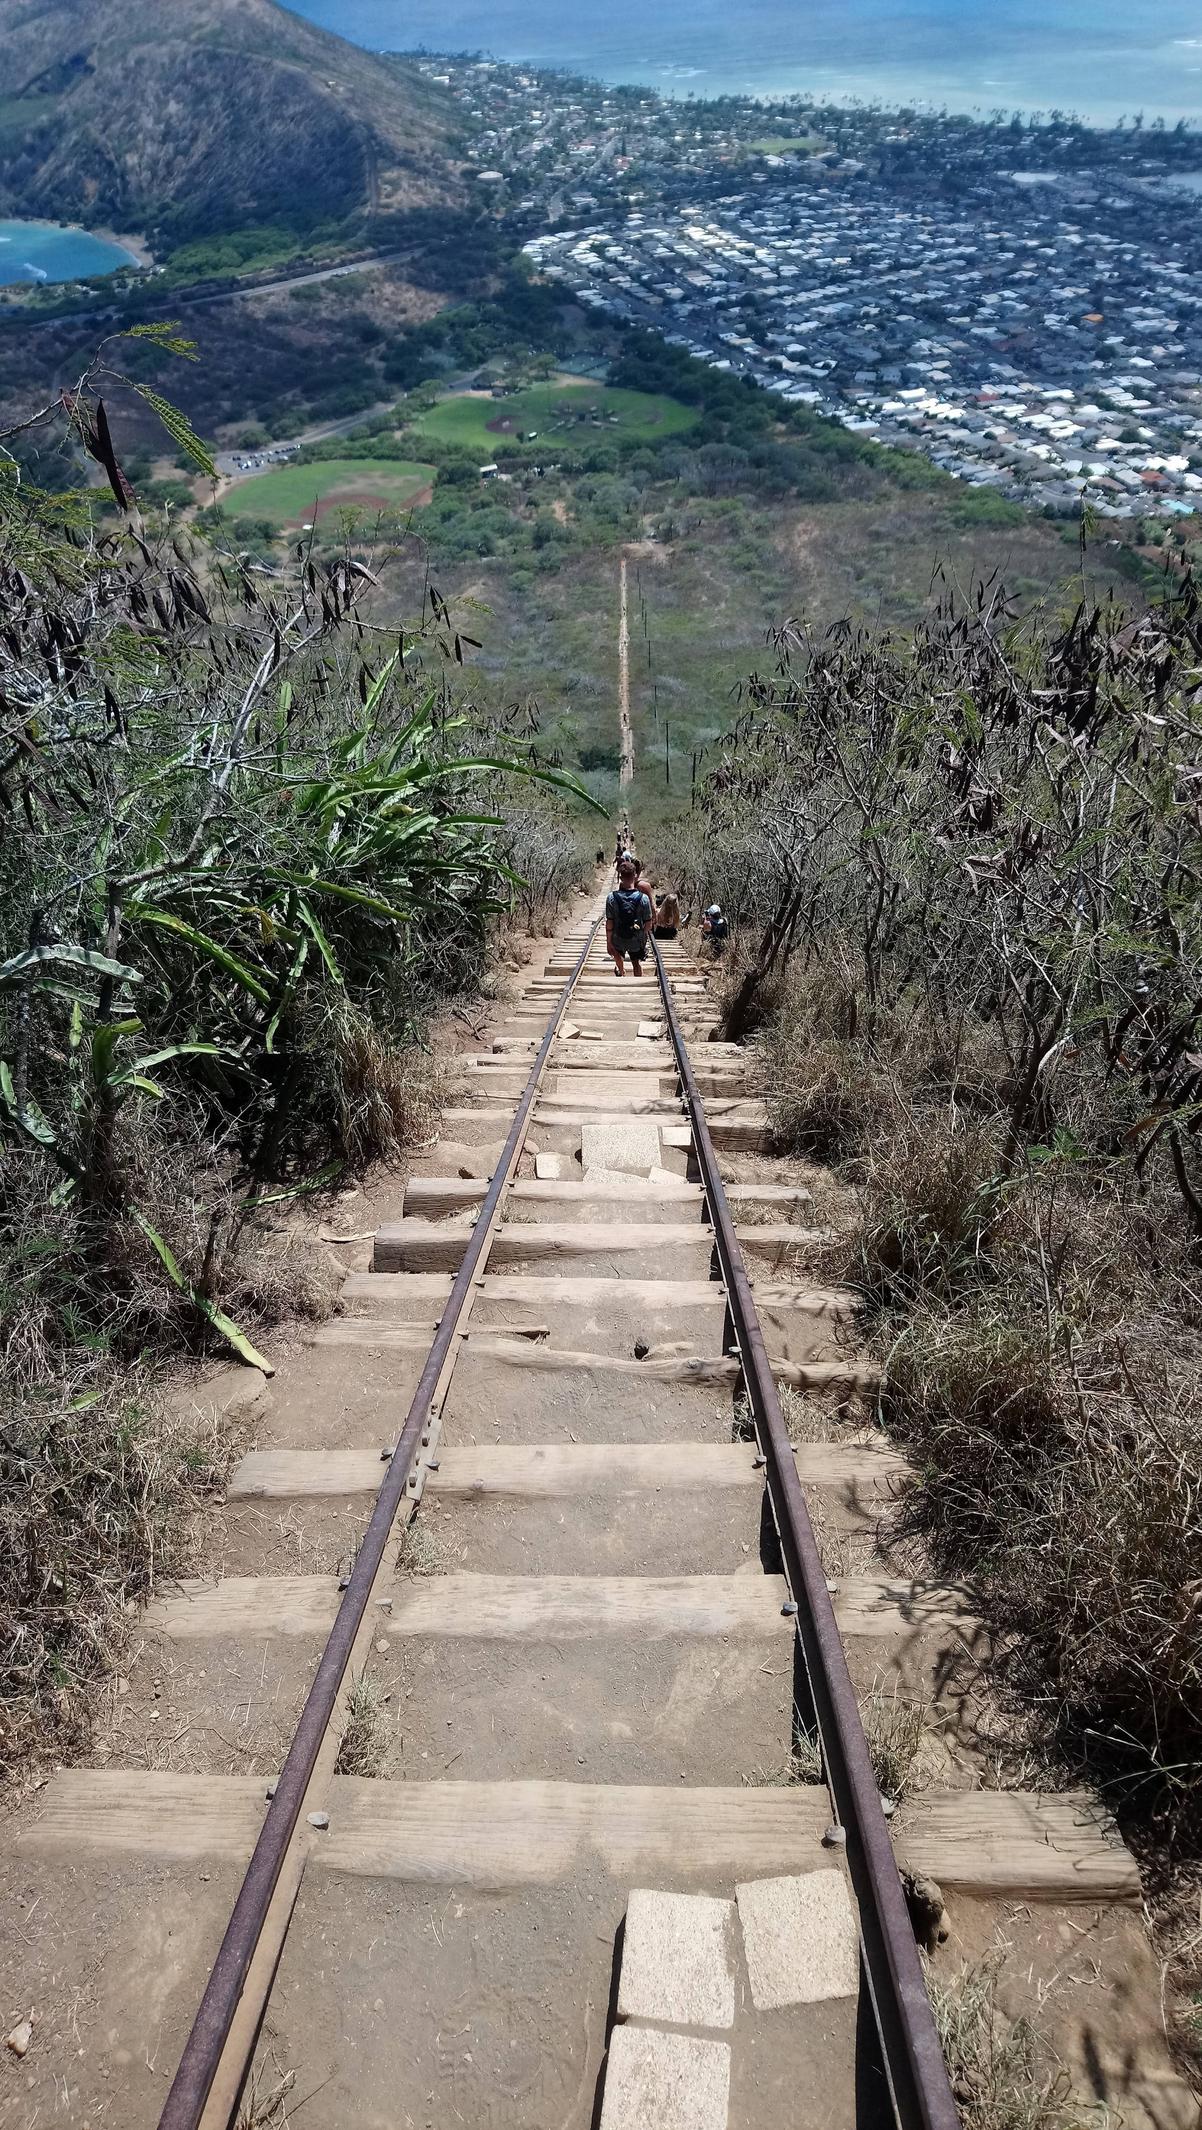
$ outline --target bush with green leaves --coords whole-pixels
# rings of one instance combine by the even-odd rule
[[[305,550],[279,570],[180,536],[151,545],[138,529],[99,530],[87,501],[41,497],[12,480],[0,492],[0,596],[7,621],[0,647],[0,804],[6,825],[0,862],[0,1215],[38,1189],[99,1273],[114,1226],[139,1228],[168,1276],[228,1339],[236,1335],[196,1265],[184,1265],[139,1198],[139,1141],[157,1108],[199,1115],[250,1192],[293,1187],[374,1150],[361,1116],[347,1125],[334,1031],[357,1017],[395,1048],[414,1041],[432,1004],[479,974],[492,924],[519,890],[508,811],[516,792],[537,788],[590,803],[568,777],[541,762],[528,730],[520,742],[454,696],[448,677],[463,651],[436,593],[411,629],[372,623],[373,569],[345,552],[320,568]]]

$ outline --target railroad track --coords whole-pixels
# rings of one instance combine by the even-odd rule
[[[905,1471],[901,1458],[863,1433],[791,1445],[777,1387],[850,1397],[870,1380],[846,1337],[854,1300],[791,1269],[814,1243],[804,1190],[765,1177],[766,1122],[734,1050],[706,1041],[705,978],[671,947],[652,982],[614,979],[593,922],[554,948],[489,1049],[467,1065],[473,1094],[444,1115],[444,1136],[329,1324],[272,1423],[274,1445],[249,1452],[230,1486],[230,1515],[301,1514],[318,1534],[355,1526],[344,1573],[235,1573],[163,1591],[145,1617],[151,1667],[182,1666],[197,1707],[256,1692],[284,1708],[291,1739],[273,1780],[188,1766],[61,1771],[18,1847],[78,1876],[146,1870],[154,1945],[143,1967],[147,2030],[94,2119],[183,2130],[282,2120],[262,2102],[281,2063],[304,2130],[497,2125],[497,2130],[766,2130],[897,2121],[907,2130],[953,2130],[956,2121],[898,1867],[977,1894],[1120,1903],[1139,1900],[1138,1875],[1114,1832],[1079,1799],[930,1789],[890,1825],[874,1777],[856,1696],[884,1665],[919,1688],[978,1632],[968,1592],[901,1580],[870,1559],[828,1578],[806,1501],[864,1540]],[[376,1778],[339,1772],[339,1741],[367,1698],[399,1737],[399,1761]],[[337,1407],[323,1392],[322,1368],[349,1360],[362,1376]],[[300,1655],[304,1700],[293,1728],[288,1683]],[[813,1781],[784,1779],[818,1745]]]

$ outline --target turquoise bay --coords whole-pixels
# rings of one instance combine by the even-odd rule
[[[133,253],[115,242],[75,228],[43,222],[0,220],[0,285],[59,283],[110,273],[123,266],[137,263]]]

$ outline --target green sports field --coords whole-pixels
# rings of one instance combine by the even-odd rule
[[[793,135],[773,135],[742,144],[743,153],[750,155],[815,155],[826,149],[830,144],[818,135],[797,136]]]
[[[498,400],[487,394],[461,393],[444,399],[414,421],[415,432],[471,448],[487,460],[504,451],[527,447],[533,431],[542,449],[603,434],[638,441],[657,439],[687,431],[696,421],[692,411],[671,397],[583,382],[537,385]]]
[[[338,459],[283,466],[230,487],[223,501],[227,514],[269,521],[283,528],[316,522],[341,508],[356,509],[368,515],[406,510],[427,497],[435,478],[435,468],[418,462],[366,458]]]

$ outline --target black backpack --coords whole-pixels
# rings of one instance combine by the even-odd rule
[[[647,898],[642,890],[616,888],[611,892],[609,912],[615,935],[629,941],[645,940],[647,917]]]

